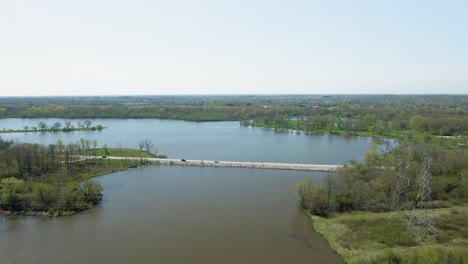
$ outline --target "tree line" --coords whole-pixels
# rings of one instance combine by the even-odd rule
[[[83,97],[72,98],[62,97],[27,98],[0,98],[0,118],[15,117],[43,118],[48,117],[69,118],[157,118],[196,121],[223,121],[232,120],[243,121],[244,125],[326,132],[342,132],[350,134],[361,132],[367,132],[375,134],[387,134],[396,130],[414,130],[434,135],[449,136],[466,135],[468,120],[468,96],[463,95],[301,95],[279,95],[275,96],[157,96]]]
[[[396,169],[399,165],[395,156],[405,152],[404,161],[408,166],[404,176],[408,179],[408,200],[417,203],[416,198],[420,182],[419,176],[423,159],[427,146],[419,143],[409,143],[401,145],[384,156],[379,156],[375,149],[371,149],[366,155],[364,163],[353,161],[348,165],[338,170],[336,174],[327,176],[323,185],[318,186],[309,181],[303,181],[296,184],[293,191],[298,195],[301,207],[316,215],[325,216],[332,212],[360,211],[383,212],[389,211],[392,203],[392,198],[397,184]],[[431,184],[432,207],[446,207],[468,202],[468,158],[464,149],[450,150],[433,147],[428,151],[433,163],[430,172],[433,176]]]
[[[59,131],[68,132],[80,130],[101,130],[105,127],[99,124],[92,127],[92,120],[88,119],[82,122],[80,121],[77,122],[77,126],[75,127],[70,120],[66,120],[63,124],[57,121],[49,125],[43,121],[38,122],[37,126],[30,126],[26,125],[21,129],[16,129],[13,131],[27,132],[34,132],[38,131],[43,132],[55,132]],[[7,128],[3,128],[4,131],[12,131],[14,130],[11,128],[7,130]]]

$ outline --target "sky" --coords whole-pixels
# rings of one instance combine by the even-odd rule
[[[202,94],[446,94],[468,94],[468,0],[433,1],[429,0],[328,0],[324,1],[304,0],[185,0],[40,0],[0,0],[0,96],[125,95]]]

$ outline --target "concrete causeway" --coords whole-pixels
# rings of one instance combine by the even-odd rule
[[[217,167],[242,168],[263,169],[291,170],[308,171],[331,172],[336,172],[337,168],[342,167],[342,165],[309,164],[281,163],[259,162],[250,162],[228,161],[202,160],[192,160],[172,159],[150,158],[128,157],[122,157],[108,156],[104,159],[130,160],[134,160],[147,162],[162,165],[192,166]],[[80,156],[81,159],[103,159],[103,157],[99,156]]]

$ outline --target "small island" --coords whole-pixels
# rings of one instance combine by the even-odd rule
[[[83,122],[77,122],[77,126],[73,125],[70,121],[64,121],[64,125],[60,122],[56,122],[52,125],[48,125],[42,121],[37,124],[37,126],[25,126],[21,129],[11,129],[3,128],[3,130],[0,130],[0,133],[25,133],[34,132],[32,133],[41,132],[62,132],[85,131],[100,131],[107,128],[99,124],[92,126],[92,120],[86,120]]]

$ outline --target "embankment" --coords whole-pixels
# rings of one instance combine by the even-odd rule
[[[305,164],[283,163],[257,162],[222,161],[208,160],[193,160],[171,159],[149,158],[125,157],[121,157],[107,156],[106,159],[131,160],[139,160],[149,163],[164,165],[191,166],[218,167],[241,168],[264,169],[292,170],[307,171],[332,172],[336,172],[337,168],[341,167],[341,165],[313,164]],[[80,156],[81,159],[100,159],[104,157],[98,156]]]

